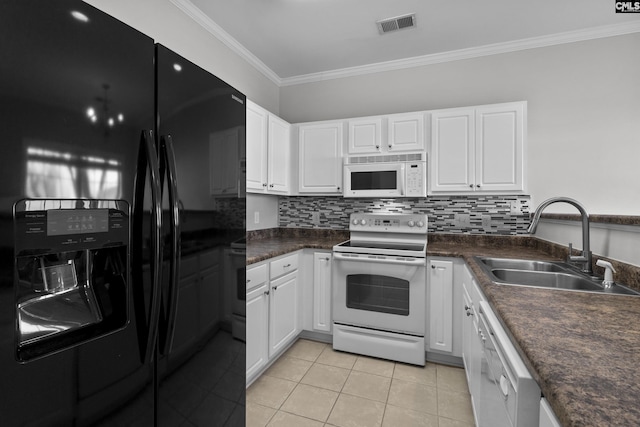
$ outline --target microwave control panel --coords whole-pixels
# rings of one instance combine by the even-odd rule
[[[426,179],[425,162],[416,162],[414,163],[407,163],[405,166],[405,184],[406,182],[405,195],[408,197],[414,196],[415,197],[424,197],[426,193],[425,182],[426,184]]]

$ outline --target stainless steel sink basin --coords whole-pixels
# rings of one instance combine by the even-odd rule
[[[564,272],[566,269],[553,262],[533,260],[515,259],[493,258],[481,258],[481,261],[492,269],[510,269],[532,271],[555,272]]]
[[[566,263],[534,260],[476,257],[485,273],[490,277],[493,282],[499,284],[557,289],[590,292],[635,295],[640,295],[640,293],[621,285],[616,284],[609,288],[605,288],[602,284],[602,279],[585,274]]]

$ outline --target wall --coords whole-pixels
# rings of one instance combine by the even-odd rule
[[[248,231],[275,228],[279,227],[278,202],[278,196],[247,193],[246,198],[246,227]],[[256,223],[256,212],[258,221]]]
[[[580,200],[591,214],[640,215],[640,120],[640,80],[635,76],[640,75],[640,33],[541,48],[407,69],[283,87],[280,96],[280,115],[291,123],[494,103],[521,100],[528,100],[528,190],[533,208],[548,197],[563,195]],[[554,204],[548,211],[573,213],[572,208]]]
[[[593,253],[640,267],[640,226],[634,225],[620,225],[590,222],[590,249]],[[539,238],[566,246],[571,242],[576,249],[582,249],[582,236],[581,221],[568,221],[542,218],[535,234]]]
[[[88,3],[133,27],[160,43],[222,79],[265,108],[277,114],[279,110],[279,87],[267,78],[184,13],[168,0],[84,0]]]

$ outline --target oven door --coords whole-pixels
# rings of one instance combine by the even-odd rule
[[[353,164],[344,166],[344,197],[399,197],[404,196],[404,164],[400,163],[382,163],[378,164]]]
[[[405,258],[339,253],[335,252],[333,268],[333,320],[337,323],[421,336],[425,335],[425,306],[426,260],[422,258]]]

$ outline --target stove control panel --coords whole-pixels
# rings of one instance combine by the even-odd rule
[[[427,214],[405,214],[383,213],[353,213],[350,217],[350,231],[394,232],[397,233],[415,233],[426,234],[427,230]]]

